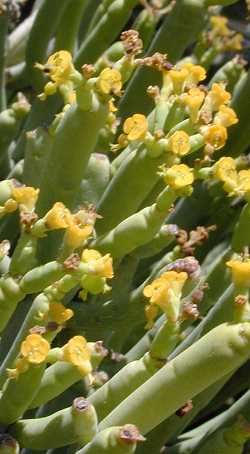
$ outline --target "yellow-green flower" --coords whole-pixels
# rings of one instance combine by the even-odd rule
[[[82,336],[75,336],[69,340],[67,344],[63,348],[63,360],[72,364],[77,367],[80,373],[84,376],[88,375],[92,370],[90,359],[90,351],[88,347],[86,339]]]
[[[142,140],[144,139],[148,130],[148,123],[146,117],[142,114],[134,114],[134,115],[126,119],[123,126],[123,131],[126,135],[129,141]]]
[[[178,273],[174,271],[167,271],[158,278],[144,288],[143,293],[144,296],[149,299],[150,305],[158,307],[165,313],[169,316],[168,317],[174,316],[175,312],[172,306],[178,305],[181,297],[183,287],[188,277],[187,272],[182,272]],[[151,326],[154,318],[157,314],[157,310],[146,307],[146,314],[149,325]]]
[[[224,147],[228,137],[227,130],[224,126],[216,124],[215,124],[203,128],[201,132],[204,138],[206,144],[210,145],[214,150],[218,150]]]
[[[56,202],[53,206],[44,217],[44,220],[48,229],[53,230],[59,229],[63,229],[67,228],[70,218],[71,215],[69,211],[65,206],[64,204],[60,202]]]
[[[176,131],[169,139],[169,147],[170,151],[171,151],[179,156],[184,156],[189,153],[189,152],[191,148],[189,136],[185,131]]]
[[[122,84],[122,78],[121,73],[116,69],[106,68],[101,71],[101,72],[96,83],[98,89],[102,94],[107,95],[113,94],[118,96],[121,94]]]
[[[13,199],[17,202],[21,210],[28,211],[33,211],[34,208],[39,194],[39,189],[35,189],[35,188],[22,185],[23,186],[17,186],[13,185],[12,188],[12,195]]]
[[[220,125],[225,126],[223,127],[227,128],[235,124],[239,121],[237,116],[235,112],[232,108],[229,107],[224,105],[221,105],[218,112],[216,114],[214,118],[214,123]]]
[[[82,254],[81,260],[86,263],[90,264],[94,274],[97,276],[104,278],[109,279],[113,278],[114,275],[113,268],[112,258],[109,253],[103,256],[97,251],[93,249],[85,249]]]
[[[50,345],[47,340],[44,339],[41,335],[37,334],[31,334],[26,337],[26,339],[22,342],[20,352],[22,356],[22,357],[26,359],[28,363],[33,364],[39,364],[43,363],[46,359],[49,351],[50,349]]]
[[[191,185],[194,181],[194,175],[192,169],[187,166],[188,165],[182,164],[176,164],[164,172],[164,181],[171,187],[176,190],[178,190],[186,187]]]
[[[56,302],[52,302],[49,307],[49,311],[48,315],[50,319],[60,325],[62,325],[67,322],[67,321],[73,317],[74,313],[70,308],[66,308],[62,303]]]

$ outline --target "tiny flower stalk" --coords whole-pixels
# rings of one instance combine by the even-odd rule
[[[120,427],[114,427],[105,430],[97,434],[93,441],[85,447],[77,452],[77,454],[94,454],[98,452],[100,454],[110,453],[111,454],[133,454],[136,450],[137,444],[142,442],[145,440],[136,427],[130,424],[125,425]]]
[[[59,411],[49,416],[40,418],[21,420],[17,421],[10,429],[10,433],[18,439],[21,447],[36,450],[42,450],[52,448],[58,448],[75,443],[85,444],[92,440],[97,431],[97,419],[94,407],[90,404],[82,397],[78,397],[73,402],[72,406]]]

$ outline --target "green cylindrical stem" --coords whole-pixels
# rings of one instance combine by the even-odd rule
[[[155,336],[150,348],[150,353],[152,357],[160,359],[166,359],[173,350],[178,342],[180,338],[180,328],[178,323],[174,323],[168,320],[159,328],[159,329]]]
[[[40,215],[44,215],[51,206],[57,201],[63,202],[69,209],[73,208],[90,155],[94,148],[100,128],[104,125],[107,113],[107,107],[99,103],[96,98],[96,102],[91,111],[85,111],[77,106],[72,106],[65,114],[57,130],[54,142],[49,155],[47,163],[41,183],[40,194],[37,205],[37,211]],[[69,150],[71,150],[70,159],[69,158]]]
[[[236,252],[242,252],[244,248],[245,247],[249,245],[250,241],[250,236],[249,232],[250,228],[250,203],[247,203],[243,208],[240,214],[238,222],[234,230],[232,241],[232,249]]]
[[[128,364],[98,390],[90,396],[88,400],[93,404],[96,409],[98,415],[98,419],[101,420],[106,417],[109,413],[136,389],[153,375],[157,369],[157,364],[152,360],[148,354],[139,360],[134,361]]]
[[[122,222],[109,233],[98,239],[94,244],[96,248],[102,252],[110,252],[113,258],[119,258],[131,252],[138,247],[150,241],[157,234],[167,215],[169,209],[176,198],[176,194],[171,188],[167,187],[158,197],[155,204],[142,210],[126,219]]]
[[[15,379],[8,379],[4,386],[0,399],[0,423],[5,426],[7,426],[18,420],[24,413],[32,401],[37,391],[45,368],[44,364],[40,365],[29,365],[28,371],[21,373],[19,377]]]
[[[226,81],[227,83],[227,90],[231,93],[233,92],[235,87],[237,83],[243,75],[245,71],[244,69],[244,65],[243,65],[238,57],[236,57],[229,61],[228,61],[221,67],[217,71],[209,82],[209,86],[211,87],[213,83],[218,83]]]
[[[6,326],[16,308],[18,303],[24,299],[25,294],[20,287],[19,283],[10,277],[4,277],[0,279],[0,332],[2,332]]]
[[[8,26],[7,15],[3,13],[0,16],[0,112],[6,108],[6,102],[5,81],[5,68],[6,52],[7,34],[8,30]]]
[[[0,387],[5,381],[7,376],[6,371],[7,368],[11,368],[19,352],[21,343],[27,335],[29,330],[33,327],[37,325],[38,321],[40,321],[39,314],[48,312],[49,308],[49,302],[47,297],[42,293],[36,297],[14,341],[5,358],[1,365],[0,372]],[[53,337],[53,331],[50,334],[51,340]]]
[[[121,31],[129,18],[135,5],[138,3],[138,0],[115,0],[108,8],[107,10],[87,37],[82,44],[77,54],[75,61],[76,68],[80,68],[85,63],[94,63],[100,56],[110,45]]]
[[[154,186],[159,178],[157,174],[158,168],[164,161],[164,157],[155,158],[151,158],[148,154],[147,150],[143,149],[137,151],[133,151],[124,159],[107,188],[101,199],[98,207],[98,211],[104,218],[98,221],[96,227],[99,234],[105,233],[116,226],[120,222],[135,212],[139,207],[143,200]],[[123,209],[119,209],[122,205]],[[129,180],[129,187],[127,183]]]
[[[97,434],[93,441],[85,447],[77,452],[76,454],[133,454],[136,449],[136,444],[138,440],[128,439],[126,441],[126,436],[128,436],[128,427],[130,431],[132,427],[128,425],[123,427],[114,427],[105,430]],[[125,439],[122,435],[123,431],[125,435]]]
[[[40,450],[52,448],[56,448],[75,443],[88,443],[95,435],[97,431],[97,419],[94,407],[87,402],[84,398],[79,397],[74,400],[72,407],[61,410],[49,416],[41,418],[21,420],[11,427],[10,432],[18,441],[22,447],[28,448],[34,450]]]
[[[81,374],[75,366],[69,363],[59,361],[47,368],[44,375],[38,388],[34,399],[31,403],[30,408],[35,408],[40,406],[46,403],[54,398],[59,395],[73,384],[81,379]]]
[[[47,368],[42,379],[36,395],[29,408],[35,408],[45,404],[46,403],[61,394],[70,387],[70,386],[79,381],[84,377],[79,370],[73,364],[58,360],[56,363]],[[91,362],[94,369],[98,366],[106,354],[106,350],[97,344],[93,343],[89,343],[88,345],[91,351]],[[53,350],[49,353],[51,354]]]
[[[231,325],[223,324],[215,328],[177,357],[170,362],[120,404],[100,425],[100,430],[114,425],[129,421],[137,425],[140,431],[144,434],[151,430],[178,409],[187,401],[239,366],[249,357],[250,327],[248,323]]]
[[[77,203],[80,205],[87,202],[97,205],[102,195],[110,180],[110,163],[108,158],[106,155],[99,153],[92,153],[89,160],[85,175],[81,183],[80,193],[77,198]]]
[[[56,281],[63,277],[64,274],[66,274],[66,270],[62,264],[56,261],[52,261],[44,265],[42,265],[31,270],[24,275],[20,282],[20,287],[25,294],[37,293],[41,291]]]
[[[55,45],[55,51],[66,50],[74,54],[77,44],[77,36],[79,31],[80,25],[85,9],[87,5],[87,0],[72,0],[66,7],[57,31]]]
[[[39,187],[42,178],[43,170],[53,142],[53,138],[49,134],[44,128],[39,128],[26,134],[26,143],[24,164],[22,180],[26,185],[35,187]]]
[[[9,271],[12,276],[19,276],[23,275],[29,271],[33,268],[37,266],[36,254],[37,240],[36,238],[24,232],[23,232],[20,237],[17,244],[13,254],[11,260]]]
[[[43,85],[44,77],[33,65],[37,62],[43,63],[45,58],[49,42],[53,35],[70,0],[53,0],[53,3],[49,0],[44,0],[44,1],[38,11],[36,17],[29,35],[29,38],[26,47],[26,69],[25,69],[28,79],[37,90],[41,89]],[[48,17],[53,17],[53,21],[48,21]]]

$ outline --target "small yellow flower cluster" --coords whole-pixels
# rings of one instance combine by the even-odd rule
[[[229,157],[222,157],[217,161],[213,167],[213,173],[215,178],[223,183],[223,187],[226,192],[228,192],[230,196],[242,196],[249,197],[250,191],[250,169],[242,170],[238,172],[236,168],[236,164],[233,158]]]
[[[38,96],[41,100],[45,100],[49,96],[54,94],[58,89],[62,94],[66,104],[71,104],[75,102],[76,98],[75,89],[78,84],[82,81],[82,77],[79,72],[75,70],[70,52],[62,50],[53,54],[49,57],[47,61],[44,65],[37,63],[35,65],[36,68],[41,70],[50,77],[51,81],[46,84],[44,88],[44,92]]]
[[[91,356],[91,353],[88,347],[86,339],[82,336],[75,336],[69,340],[67,344],[63,348],[63,353],[62,360],[70,363],[74,365],[78,370],[83,377],[91,373],[92,367],[90,360]]]
[[[241,51],[243,48],[243,35],[240,33],[236,33],[228,27],[228,18],[223,16],[217,16],[215,15],[210,17],[210,32],[204,34],[203,39],[212,45],[218,52],[233,51]]]
[[[194,175],[193,171],[190,167],[185,164],[176,164],[169,168],[164,165],[160,167],[161,170],[160,175],[163,176],[165,183],[175,190],[178,191],[183,190],[188,193],[192,187],[192,183],[194,182]]]
[[[29,334],[23,342],[22,342],[20,350],[20,356],[17,360],[15,364],[15,369],[7,369],[8,376],[12,379],[20,377],[19,375],[27,371],[30,365],[40,365],[45,362],[50,349],[50,345],[48,341],[43,338],[40,334]]]
[[[114,275],[113,268],[113,263],[112,258],[109,253],[103,256],[97,251],[93,249],[85,249],[82,254],[81,261],[88,264],[89,270],[88,274],[84,275],[81,281],[81,285],[83,289],[80,293],[81,299],[85,300],[86,298],[89,291],[93,294],[103,293],[109,290],[110,288],[106,283],[106,279],[112,279]]]
[[[48,317],[48,320],[56,323],[59,325],[63,326],[66,322],[72,318],[74,314],[73,310],[70,309],[65,307],[62,303],[58,302],[51,302],[49,306],[49,311],[47,315],[46,313],[46,317]]]
[[[201,123],[205,123],[205,127],[201,125],[200,130],[201,133],[207,146],[207,150],[211,153],[222,148],[225,144],[228,136],[227,132],[227,128],[237,123],[238,121],[237,115],[233,109],[227,106],[230,101],[231,97],[230,93],[227,91],[222,83],[214,83],[204,99],[204,101],[198,113],[198,119]]]
[[[34,210],[38,197],[39,193],[39,189],[37,189],[20,184],[13,180],[12,189],[12,197],[15,202],[21,211],[26,212],[31,212]],[[12,203],[13,207],[14,209],[14,203],[13,205]]]
[[[120,72],[116,69],[108,68],[104,68],[101,72],[98,78],[97,79],[96,86],[99,92],[104,95],[114,95],[119,96],[121,95],[122,83],[122,77]]]
[[[236,286],[245,288],[249,288],[250,284],[250,259],[241,260],[237,259],[232,259],[225,264],[231,269],[233,282]]]
[[[149,298],[149,305],[147,305],[145,310],[147,321],[146,329],[150,329],[153,325],[158,312],[159,307],[163,311],[170,320],[175,321],[178,319],[179,312],[180,306],[180,301],[183,287],[186,281],[188,276],[186,272],[167,271],[158,278],[156,279],[150,284],[145,287],[143,293],[146,298]]]
[[[81,209],[77,213],[73,214],[66,208],[64,204],[60,202],[56,202],[53,206],[48,212],[43,219],[47,230],[65,229],[65,236],[64,241],[67,246],[73,250],[81,247],[93,232],[94,224],[96,217],[96,213],[92,210]]]
[[[195,86],[206,78],[206,71],[202,66],[198,65],[188,62],[181,64],[181,67],[175,67],[169,70],[165,70],[163,73],[163,84],[164,88],[169,95],[172,94],[180,95],[182,93],[188,88],[186,87],[191,87]]]

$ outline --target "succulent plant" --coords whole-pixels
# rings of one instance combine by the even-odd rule
[[[245,452],[250,435],[249,386],[250,332],[250,171],[248,154],[250,142],[250,76],[243,56],[246,39],[227,18],[224,8],[237,0],[36,0],[27,18],[22,15],[24,0],[0,0],[0,344],[0,454],[31,454],[39,451],[44,454],[154,454],[168,452],[172,454],[237,454]]]

